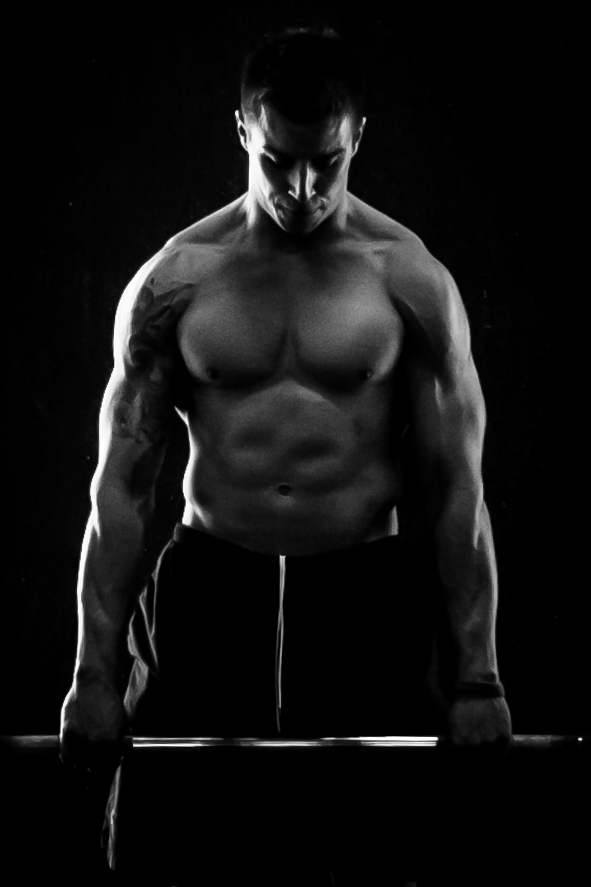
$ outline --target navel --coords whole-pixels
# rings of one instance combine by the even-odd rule
[[[290,495],[292,491],[292,487],[287,484],[280,484],[277,488],[278,493],[282,496],[286,497]]]

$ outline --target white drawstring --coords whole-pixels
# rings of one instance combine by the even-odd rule
[[[284,616],[283,607],[285,584],[286,560],[284,555],[280,555],[280,576],[279,599],[279,608],[276,643],[276,719],[278,732],[281,733],[280,721],[282,700],[282,688],[281,683],[284,628]]]

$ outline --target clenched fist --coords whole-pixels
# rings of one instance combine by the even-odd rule
[[[129,731],[128,718],[120,695],[113,682],[103,675],[94,673],[78,673],[62,707],[60,735],[60,757],[63,763],[72,767],[82,775],[87,785],[91,779],[112,777],[120,763],[125,748],[124,737]]]
[[[510,713],[505,698],[481,698],[462,697],[455,699],[449,710],[446,740],[454,748],[468,748],[504,754],[510,746],[512,739],[512,729]]]

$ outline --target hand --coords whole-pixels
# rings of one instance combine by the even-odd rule
[[[484,698],[460,696],[451,704],[447,717],[447,728],[445,740],[452,748],[467,748],[504,755],[510,747],[512,740],[512,729],[510,713],[505,698]]]
[[[60,737],[60,757],[63,763],[73,768],[81,776],[86,787],[90,787],[92,779],[103,781],[112,778],[121,760],[124,750],[124,737],[129,731],[128,718],[120,695],[114,685],[104,676],[96,674],[77,674],[62,707]]]

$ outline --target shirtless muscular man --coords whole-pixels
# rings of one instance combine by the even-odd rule
[[[154,731],[191,735],[341,735],[404,731],[395,714],[403,687],[413,687],[424,658],[414,659],[424,611],[401,560],[395,509],[401,494],[400,448],[403,433],[408,432],[427,501],[454,664],[455,687],[447,718],[447,740],[453,745],[476,746],[509,743],[512,723],[499,679],[495,647],[497,581],[493,542],[480,473],[486,410],[471,352],[468,320],[454,280],[415,234],[348,192],[348,172],[366,126],[356,68],[335,33],[299,29],[268,41],[245,63],[236,131],[250,162],[247,193],[174,237],[132,279],[119,303],[114,331],[114,367],[100,411],[100,453],[91,489],[92,508],[83,543],[79,583],[79,638],[74,679],[62,709],[61,758],[84,767],[110,755],[116,764],[136,713],[159,712]],[[185,510],[174,538],[160,558],[145,542],[155,509],[155,485],[177,413],[186,424],[191,452],[184,480]],[[384,728],[370,720],[379,696]],[[128,644],[135,660],[130,680]]]

